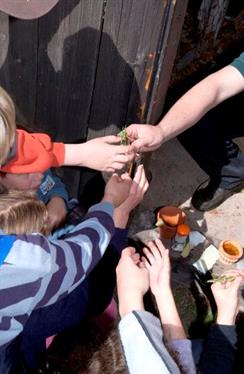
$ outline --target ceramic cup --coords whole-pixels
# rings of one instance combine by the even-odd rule
[[[243,253],[243,249],[239,243],[233,240],[222,240],[219,246],[219,258],[220,262],[226,265],[229,265],[236,262],[242,257]]]

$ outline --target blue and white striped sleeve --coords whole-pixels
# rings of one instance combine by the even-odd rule
[[[1,266],[0,277],[0,347],[10,341],[22,331],[25,322],[32,311],[37,308],[46,306],[56,302],[60,298],[65,296],[79,285],[98,262],[104,253],[107,247],[114,230],[112,217],[113,209],[111,204],[107,203],[101,203],[92,207],[82,221],[62,240],[56,240],[50,241],[44,236],[37,234],[17,236],[10,251]]]

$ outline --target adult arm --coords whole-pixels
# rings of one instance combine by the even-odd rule
[[[208,76],[190,89],[176,102],[156,126],[134,124],[128,127],[127,131],[130,137],[135,140],[133,144],[136,148],[142,151],[151,151],[157,148],[164,142],[176,136],[199,121],[208,111],[230,97],[235,95],[244,90],[244,53],[239,58],[233,61],[233,63]]]
[[[244,79],[241,73],[234,67],[229,65],[210,75],[197,84],[193,87],[175,103],[172,107],[159,123],[158,126],[160,127],[162,134],[162,141],[166,141],[182,132],[196,123],[211,109],[230,97],[235,95],[244,90]]]

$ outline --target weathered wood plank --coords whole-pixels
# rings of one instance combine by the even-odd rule
[[[87,129],[98,56],[98,48],[100,41],[103,10],[103,1],[95,2],[91,0],[68,0],[60,1],[54,9],[44,17],[40,18],[39,23],[38,73],[37,84],[38,92],[36,112],[36,122],[39,129],[52,135],[52,139],[71,142],[86,138]],[[68,187],[71,195],[77,196],[79,188],[81,174],[82,170],[77,168],[63,168],[62,175],[64,181]]]
[[[93,102],[89,124],[89,137],[117,132],[119,127],[134,121],[138,121],[143,122],[145,114],[145,109],[148,98],[149,88],[152,77],[152,71],[158,43],[160,26],[164,15],[164,6],[162,0],[154,0],[149,2],[146,0],[137,1],[109,0],[106,6],[104,19],[103,34],[101,42],[95,88],[93,98]]]
[[[86,136],[88,118],[97,62],[98,48],[100,39],[103,8],[103,1],[95,2],[91,0],[71,0],[67,1],[60,1],[54,10],[39,20],[39,31],[40,39],[38,53],[38,77],[37,81],[38,91],[38,97],[36,113],[36,121],[42,130],[48,130],[55,138],[63,141],[70,142],[77,140]]]
[[[6,17],[9,19],[9,37],[6,30],[2,35],[3,38],[8,41],[8,45],[4,45],[6,56],[5,60],[0,69],[0,84],[3,85],[8,92],[13,98],[17,107],[17,114],[18,120],[27,124],[32,124],[34,119],[35,102],[36,94],[36,83],[37,61],[37,21],[24,21],[5,16],[5,23],[6,21]],[[1,28],[4,26],[1,23]]]
[[[62,0],[46,15],[35,21],[24,21],[10,18],[9,44],[1,54],[3,59],[7,49],[7,57],[0,70],[0,81],[14,98],[23,116],[22,121],[30,124],[34,130],[47,132],[55,140],[70,142],[117,132],[121,126],[134,122],[152,121],[161,113],[179,38],[186,1],[138,0]],[[84,170],[81,181],[79,172],[66,168],[64,173],[65,181],[70,188],[72,194],[76,195],[79,186],[85,186],[86,178],[91,179],[91,173]],[[0,42],[2,28],[8,29],[6,21],[0,28]],[[178,26],[176,20],[181,20]],[[171,46],[167,47],[169,41]]]
[[[155,64],[155,73],[152,80],[151,93],[151,98],[148,102],[149,106],[147,110],[146,122],[154,124],[158,121],[162,113],[163,108],[171,74],[180,38],[180,36],[187,8],[188,0],[178,0],[174,1],[164,1],[165,7],[165,14],[166,16],[162,25],[158,48],[158,60]]]

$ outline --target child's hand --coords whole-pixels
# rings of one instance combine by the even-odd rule
[[[123,175],[119,176],[117,174],[113,174],[111,178],[108,181],[106,185],[104,194],[103,201],[107,201],[112,203],[113,204],[115,208],[124,202],[128,196],[132,182],[132,181],[128,173],[124,173]]]
[[[48,212],[48,225],[50,229],[50,231],[52,231],[61,225],[65,220],[67,212],[66,207],[64,200],[60,197],[59,196],[55,196],[48,202],[47,206]]]
[[[130,189],[129,194],[126,200],[114,210],[114,220],[115,226],[121,228],[125,228],[127,224],[128,219],[131,212],[143,199],[146,192],[148,190],[149,184],[145,174],[144,165],[139,165],[137,169],[133,180]]]
[[[170,281],[170,267],[169,252],[158,238],[154,242],[151,241],[147,243],[148,248],[144,248],[143,251],[146,257],[143,257],[143,262],[148,270],[149,274],[150,287],[152,292],[155,296],[164,292],[171,292]]]
[[[129,145],[120,145],[121,138],[117,136],[106,136],[90,140],[83,144],[83,148],[84,164],[82,165],[93,169],[108,172],[114,172],[117,170],[121,170],[128,162],[132,161],[135,157],[135,151],[133,146]]]
[[[119,301],[119,306],[120,314],[122,317],[133,310],[137,310],[144,309],[143,302],[143,298],[144,294],[148,291],[149,285],[148,271],[141,263],[139,254],[136,253],[135,249],[131,247],[126,247],[122,252],[121,258],[118,265],[116,269],[117,281],[117,289]]]
[[[238,309],[239,299],[238,292],[240,285],[244,277],[244,271],[236,270],[231,270],[225,274],[236,278],[232,281],[227,281],[223,283],[219,282],[214,283],[211,287],[212,292],[217,306],[217,323],[222,324],[231,325],[235,323],[236,313],[237,315]]]

